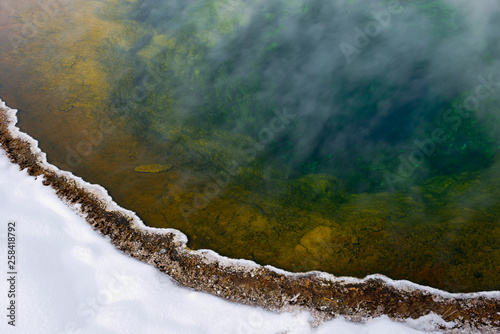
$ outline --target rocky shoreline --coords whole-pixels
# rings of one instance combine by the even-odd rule
[[[61,199],[80,212],[94,229],[106,237],[121,251],[143,262],[148,263],[170,276],[184,286],[216,295],[232,301],[276,311],[309,311],[312,315],[316,325],[339,316],[358,322],[382,315],[386,315],[395,320],[414,319],[433,313],[454,325],[434,322],[435,329],[448,333],[500,333],[500,292],[492,292],[465,294],[452,294],[402,281],[393,281],[381,275],[373,275],[363,279],[345,278],[317,272],[295,274],[282,271],[268,266],[262,267],[250,261],[229,259],[207,250],[193,251],[186,247],[187,238],[179,231],[168,229],[162,230],[145,227],[135,214],[118,206],[101,187],[91,185],[67,172],[61,171],[47,162],[45,155],[38,147],[36,141],[15,127],[17,120],[15,112],[0,101],[0,145],[14,163],[34,177],[43,177],[44,185],[52,187]]]

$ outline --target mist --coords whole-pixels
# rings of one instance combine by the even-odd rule
[[[171,108],[165,110],[154,121],[201,129],[204,137],[214,141],[223,140],[213,134],[213,128],[257,140],[278,111],[287,110],[295,115],[294,120],[267,142],[259,159],[267,164],[281,164],[286,177],[291,178],[310,173],[332,174],[344,180],[355,192],[388,190],[387,173],[401,177],[397,171],[401,163],[400,155],[407,156],[416,149],[415,140],[422,142],[432,137],[433,130],[442,129],[446,138],[419,166],[418,170],[397,186],[408,187],[429,177],[488,168],[498,149],[498,108],[495,104],[500,93],[498,69],[500,6],[496,1],[469,2],[460,0],[434,1],[337,1],[311,0],[287,2],[279,0],[263,1],[185,1],[146,0],[133,2],[128,13],[129,19],[147,32],[132,49],[134,56],[155,43],[155,35],[176,40],[176,47],[159,47],[156,56],[142,61],[165,69],[166,83],[156,89],[175,101]],[[467,113],[447,112],[474,91],[485,80],[490,82],[488,98],[480,101],[481,105]],[[149,120],[151,108],[161,109],[161,102],[143,102],[144,111],[135,116],[156,142],[173,140]],[[166,58],[172,65],[161,67]],[[136,82],[145,74],[138,72]]]

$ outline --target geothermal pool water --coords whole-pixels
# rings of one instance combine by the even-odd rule
[[[36,139],[52,164],[105,187],[120,205],[136,212],[149,226],[177,228],[189,236],[191,248],[209,248],[229,257],[249,259],[293,271],[321,270],[337,275],[362,277],[376,272],[451,291],[500,290],[500,189],[500,138],[498,42],[499,6],[489,1],[480,6],[459,1],[329,1],[325,0],[271,1],[203,0],[191,1],[157,0],[55,1],[8,1],[0,5],[0,95],[10,107],[19,109],[19,127]]]

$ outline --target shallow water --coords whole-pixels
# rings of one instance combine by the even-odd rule
[[[293,271],[320,270],[359,277],[379,272],[396,279],[406,279],[451,291],[500,290],[500,225],[500,154],[498,94],[495,86],[473,113],[455,107],[470,97],[490,74],[498,78],[494,34],[485,34],[490,26],[471,23],[461,10],[436,2],[416,1],[414,6],[391,7],[386,1],[368,7],[361,1],[341,2],[310,1],[282,2],[203,0],[180,3],[176,1],[22,1],[1,2],[0,94],[10,107],[19,108],[19,127],[39,140],[51,163],[107,188],[119,204],[138,213],[147,225],[178,228],[189,236],[191,248],[210,248],[226,256],[250,259]],[[345,40],[355,46],[352,33],[373,21],[369,10],[392,12],[390,23],[360,51],[346,58],[339,47]],[[484,45],[477,43],[476,31],[483,32]],[[451,51],[460,44],[461,54]]]

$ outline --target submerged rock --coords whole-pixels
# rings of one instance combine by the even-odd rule
[[[148,173],[157,173],[166,171],[174,167],[170,164],[163,165],[159,164],[151,164],[149,165],[142,165],[135,168],[135,172]]]

